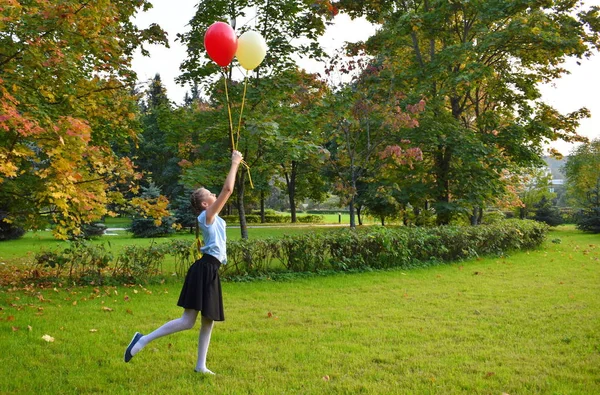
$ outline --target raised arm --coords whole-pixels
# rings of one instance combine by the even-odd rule
[[[233,191],[235,183],[236,173],[243,158],[241,152],[234,150],[231,157],[231,166],[222,189],[218,196],[213,204],[206,208],[206,224],[212,224],[216,215],[218,215],[231,195]]]

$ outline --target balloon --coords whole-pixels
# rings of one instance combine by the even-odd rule
[[[226,23],[222,22],[215,22],[206,31],[204,39],[204,44],[210,58],[222,67],[228,66],[235,55],[238,44],[238,40],[232,27]]]
[[[267,46],[263,37],[258,33],[254,31],[247,31],[239,37],[236,56],[241,66],[247,70],[252,70],[258,66],[263,60],[266,54]]]

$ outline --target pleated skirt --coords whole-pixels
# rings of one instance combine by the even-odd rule
[[[201,258],[193,263],[188,270],[184,282],[177,305],[184,308],[200,311],[202,316],[209,318],[215,321],[224,321],[224,315],[221,285],[218,271],[221,264],[217,258],[207,254],[203,254]]]

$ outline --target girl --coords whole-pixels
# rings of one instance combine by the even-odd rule
[[[124,360],[127,362],[150,342],[160,337],[194,327],[199,312],[201,312],[201,325],[199,337],[197,363],[194,371],[209,374],[215,374],[206,367],[206,358],[214,321],[223,321],[224,319],[220,279],[218,274],[219,266],[226,263],[226,244],[225,221],[218,216],[233,191],[237,170],[243,158],[239,151],[234,150],[231,159],[231,166],[223,187],[218,197],[205,188],[199,188],[191,194],[191,204],[196,214],[199,226],[202,230],[205,245],[201,249],[202,257],[189,268],[179,298],[178,305],[184,308],[182,317],[169,322],[147,335],[136,332],[125,352]]]

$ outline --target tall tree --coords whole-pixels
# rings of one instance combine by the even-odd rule
[[[340,81],[329,98],[327,103],[329,126],[324,132],[330,154],[329,168],[335,180],[337,189],[342,198],[342,203],[349,205],[350,217],[350,227],[356,227],[355,209],[359,184],[367,182],[371,175],[376,173],[380,154],[387,150],[390,156],[399,163],[420,160],[420,149],[408,146],[409,142],[402,137],[404,132],[419,125],[414,115],[423,110],[424,102],[420,101],[417,105],[402,105],[403,95],[385,88],[377,60],[359,58],[345,61],[334,58],[328,72],[342,73],[354,72],[350,82]]]
[[[211,96],[214,106],[223,109],[233,103],[241,103],[243,88],[231,79],[235,62],[227,69],[220,69],[215,63],[210,62],[202,44],[204,35],[208,27],[218,20],[230,22],[239,34],[250,28],[259,32],[265,39],[269,50],[263,63],[251,73],[241,134],[238,147],[251,167],[262,161],[264,139],[271,138],[275,130],[272,123],[260,116],[261,109],[267,108],[268,96],[261,94],[260,80],[266,76],[274,75],[284,70],[295,67],[297,56],[321,57],[323,52],[316,38],[324,33],[326,23],[336,12],[328,1],[315,3],[298,0],[220,0],[199,2],[196,14],[190,22],[190,31],[178,37],[187,47],[188,57],[181,66],[183,73],[178,80],[184,82],[199,83],[206,89],[219,96]],[[237,205],[240,221],[242,238],[248,238],[244,202],[248,173],[240,171],[236,180]],[[227,130],[232,128],[227,118],[228,111],[221,111],[222,116],[218,124],[222,131],[221,135],[224,142],[229,142]],[[230,94],[230,103],[225,102],[226,92],[221,88],[215,88],[215,84],[227,87]],[[234,107],[234,119],[241,110],[239,105]],[[245,26],[236,26],[242,20],[250,20]]]
[[[139,140],[132,152],[135,157],[135,163],[145,172],[151,174],[153,182],[160,188],[162,193],[172,200],[182,191],[178,183],[180,171],[177,146],[170,141],[169,136],[173,134],[173,129],[180,120],[175,117],[175,113],[159,74],[157,74],[149,83],[142,106],[141,120],[142,130]]]
[[[291,220],[294,224],[297,220],[296,213],[297,204],[305,199],[309,198],[315,201],[322,201],[325,193],[325,184],[323,178],[319,175],[320,166],[326,158],[326,153],[322,146],[322,137],[320,131],[323,125],[322,108],[324,99],[329,90],[326,84],[315,75],[301,70],[289,70],[262,81],[262,90],[268,95],[266,115],[278,125],[276,138],[272,140],[265,158],[267,162],[277,163],[278,174],[285,181],[284,187],[288,197],[291,213]]]
[[[123,146],[136,135],[136,100],[130,93],[137,77],[130,67],[133,53],[145,43],[166,43],[165,33],[157,26],[152,24],[148,29],[139,29],[129,21],[135,13],[152,7],[148,1],[140,0],[129,2],[107,0],[92,2],[66,0],[58,3],[41,0],[23,2],[8,1],[0,9],[0,130],[0,209],[6,213],[4,220],[17,223],[27,229],[43,226],[48,214],[56,222],[55,236],[65,238],[70,231],[77,234],[81,224],[95,220],[107,213],[106,204],[111,201],[123,202],[123,195],[117,187],[133,188],[138,177],[129,158],[118,158],[112,146]]]
[[[389,77],[390,88],[424,98],[427,102],[427,109],[419,125],[408,138],[421,147],[435,181],[430,192],[440,225],[448,222],[454,212],[484,204],[503,191],[502,169],[513,164],[524,166],[539,163],[543,143],[554,140],[581,141],[576,131],[580,118],[590,115],[584,108],[564,116],[541,100],[538,84],[550,81],[567,72],[561,65],[565,58],[590,56],[600,45],[598,32],[600,28],[599,7],[584,9],[578,1],[496,0],[466,1],[429,0],[361,1],[340,0],[340,7],[354,16],[363,15],[373,22],[381,24],[381,28],[367,43],[368,52],[379,59]]]
[[[585,207],[589,201],[589,194],[593,189],[597,187],[597,179],[600,174],[600,139],[595,139],[590,142],[580,145],[569,153],[564,168],[566,178],[568,199],[577,207]]]

